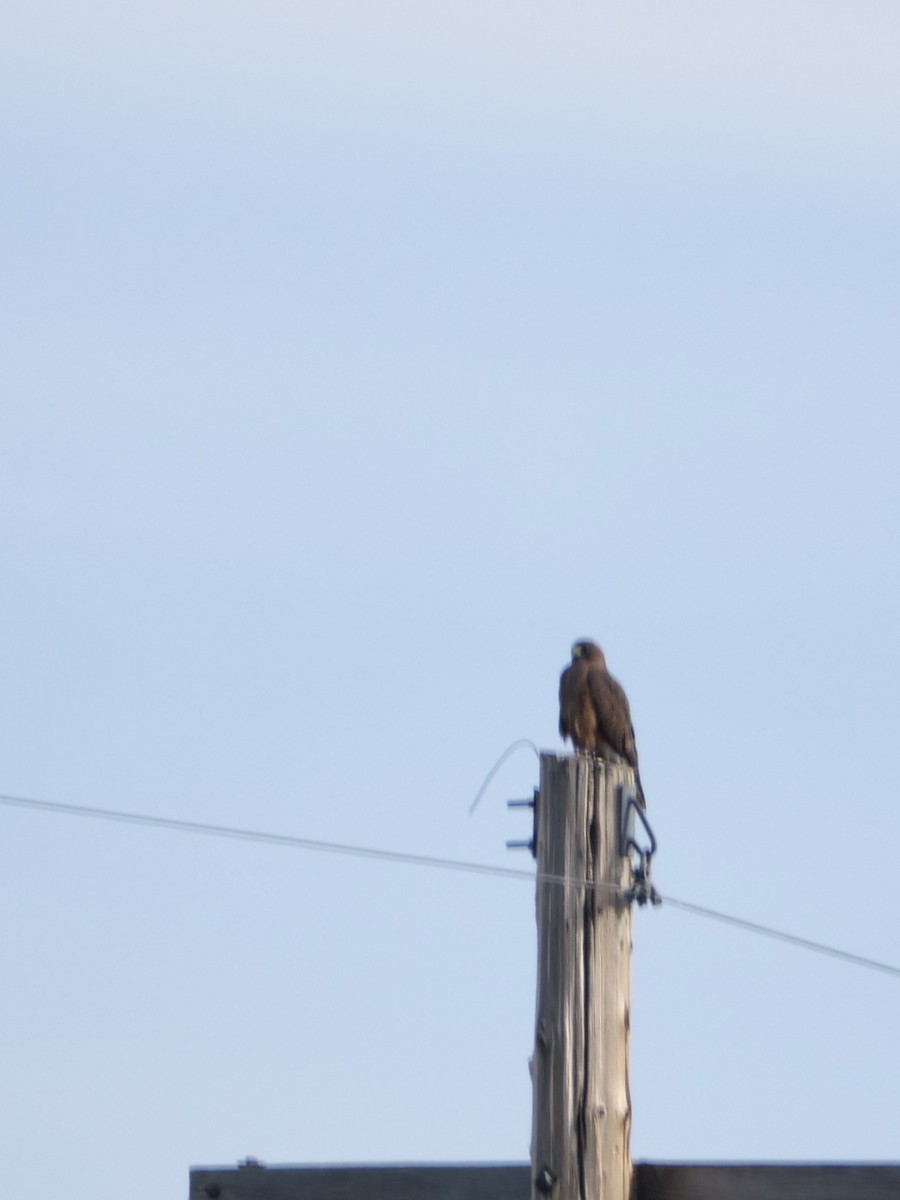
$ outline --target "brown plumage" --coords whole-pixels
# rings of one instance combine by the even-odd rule
[[[590,641],[579,641],[572,646],[572,662],[562,673],[560,680],[560,707],[559,730],[564,740],[571,739],[576,750],[590,752],[615,762],[625,762],[633,768],[639,804],[646,807],[638,767],[638,758],[628,700],[619,682],[608,673],[605,657],[600,647]]]

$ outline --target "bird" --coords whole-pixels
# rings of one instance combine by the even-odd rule
[[[641,808],[646,807],[638,766],[638,757],[628,699],[621,685],[608,671],[604,653],[597,644],[589,640],[578,640],[571,648],[571,662],[561,673],[559,694],[560,702],[559,731],[564,741],[570,738],[576,750],[592,753],[614,762],[624,762],[633,768],[638,802]]]

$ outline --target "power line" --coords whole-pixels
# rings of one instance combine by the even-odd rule
[[[352,856],[407,865],[524,881],[534,881],[555,885],[578,886],[597,891],[613,892],[622,899],[626,894],[613,884],[602,884],[584,879],[536,873],[530,870],[500,867],[494,865],[300,837],[235,827],[90,806],[82,806],[0,793],[0,804],[48,812],[204,835],[251,841],[297,849]],[[862,956],[780,930],[669,896],[661,896],[662,903],[690,914],[715,920],[813,952],[819,953],[862,967],[900,978],[900,967]]]
[[[300,837],[209,823],[205,823],[91,806],[83,806],[4,794],[0,794],[0,804],[35,809],[42,811],[197,834],[249,841],[298,849],[366,858],[408,865],[533,882],[536,876],[534,871],[363,846]],[[541,881],[560,885],[587,886],[599,890],[620,892],[616,886],[552,875],[543,875]]]
[[[521,738],[513,742],[501,755],[489,771],[470,806],[467,814],[471,817],[490,783],[506,760],[519,748],[530,747],[540,762],[540,752],[534,742],[526,738]]]
[[[83,806],[0,794],[0,804],[32,808],[44,811],[198,834],[251,841],[312,851],[353,856],[419,866],[526,880],[535,878],[533,872],[476,863],[313,839],[241,828],[96,807]]]
[[[666,896],[661,896],[663,903],[695,915],[706,917],[804,949],[834,957],[852,964],[900,977],[900,968],[808,939],[685,901]]]

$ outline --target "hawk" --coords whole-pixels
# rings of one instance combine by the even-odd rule
[[[646,807],[638,767],[638,758],[628,700],[621,685],[608,671],[603,651],[594,642],[583,640],[573,644],[571,664],[563,670],[560,680],[560,706],[559,729],[564,741],[570,738],[576,750],[590,752],[614,762],[626,762],[634,771],[638,802],[642,808]]]

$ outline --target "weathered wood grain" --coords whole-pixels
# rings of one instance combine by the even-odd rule
[[[631,1185],[630,1137],[631,1109],[628,1078],[630,1003],[631,908],[621,895],[631,884],[631,863],[619,853],[619,788],[634,781],[631,768],[586,755],[543,755],[537,816],[537,913],[538,939],[536,1036],[532,1068],[533,1090],[532,1162],[536,1200],[629,1200]]]

